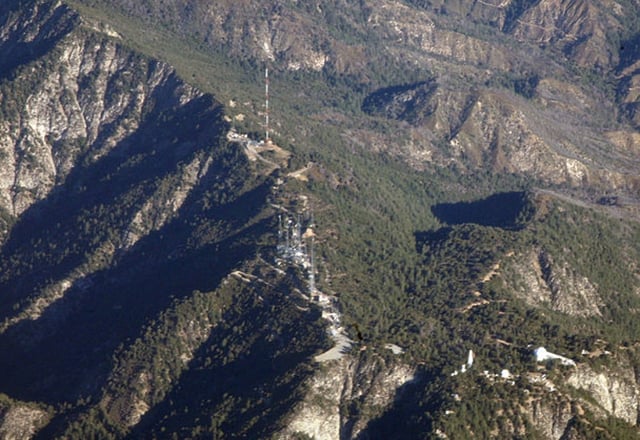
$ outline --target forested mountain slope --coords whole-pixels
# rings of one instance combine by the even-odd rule
[[[461,2],[442,5],[425,2],[374,1],[364,2],[317,2],[313,3],[253,2],[132,2],[118,0],[121,10],[137,16],[150,25],[165,27],[193,41],[203,49],[220,53],[253,66],[268,63],[284,72],[307,72],[308,81],[321,71],[335,91],[326,96],[310,90],[296,98],[305,99],[310,111],[320,102],[346,109],[359,105],[366,113],[410,123],[392,125],[391,136],[376,139],[380,133],[355,132],[356,141],[375,144],[405,157],[418,168],[429,163],[455,163],[457,167],[522,173],[552,182],[582,186],[584,182],[636,189],[637,152],[635,75],[638,56],[637,37],[640,6],[635,2]]]
[[[636,93],[640,4],[634,1],[434,2],[377,0],[350,2],[7,0],[0,5],[0,434],[4,438],[577,438],[631,438],[638,436],[640,268],[638,97]],[[264,142],[264,67],[270,68],[271,143]],[[554,361],[534,355],[551,352],[562,356]],[[328,350],[337,343],[349,353]]]

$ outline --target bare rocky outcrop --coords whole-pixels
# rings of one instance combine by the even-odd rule
[[[567,185],[578,188],[586,185],[614,190],[634,192],[639,186],[640,180],[634,176],[636,164],[633,131],[625,129],[605,133],[591,128],[610,118],[613,109],[596,100],[584,90],[565,82],[543,78],[537,82],[533,98],[526,98],[516,93],[490,88],[471,90],[454,81],[455,73],[450,78],[438,77],[427,82],[381,89],[376,91],[364,100],[363,109],[373,115],[380,115],[410,123],[411,144],[395,148],[391,139],[387,146],[416,166],[421,167],[428,163],[445,164],[455,163],[457,167],[469,172],[484,169],[528,175],[555,185]]]
[[[220,41],[235,55],[265,60],[277,60],[291,70],[320,70],[326,66],[345,67],[349,70],[361,71],[367,63],[360,43],[338,41],[319,24],[323,20],[335,27],[336,22],[356,36],[375,35],[387,43],[385,49],[401,59],[407,57],[419,59],[446,57],[466,64],[503,69],[513,68],[514,56],[508,47],[499,45],[482,35],[462,30],[461,19],[470,17],[493,28],[496,34],[503,32],[534,45],[556,47],[582,65],[609,68],[618,62],[617,48],[607,31],[621,29],[620,15],[633,12],[620,3],[612,1],[603,4],[590,1],[550,1],[534,2],[500,1],[431,3],[427,8],[423,2],[402,2],[394,0],[370,0],[356,4],[345,2],[326,4],[322,1],[296,8],[287,8],[276,2],[267,2],[260,5],[225,1],[212,4],[195,0],[188,7],[177,1],[143,5],[127,0],[117,0],[117,4],[125,10],[142,17],[154,17],[172,26],[181,33],[197,36],[209,44]],[[336,20],[334,9],[345,11],[341,22]]]
[[[306,435],[317,440],[333,440],[357,438],[359,433],[364,429],[369,421],[383,413],[393,401],[399,388],[414,379],[415,370],[407,365],[397,362],[389,362],[378,356],[370,357],[361,354],[353,356],[346,356],[338,360],[323,364],[310,380],[305,398],[296,406],[286,428],[276,437],[283,439],[295,438],[296,434]]]
[[[603,304],[596,286],[586,277],[579,274],[567,263],[561,260],[558,261],[545,250],[537,249],[531,249],[528,253],[513,255],[507,261],[503,270],[505,283],[517,295],[530,305],[538,307],[548,307],[553,310],[575,316],[587,317],[594,316],[602,316],[601,308]]]
[[[632,369],[627,361],[622,361],[597,370],[585,363],[578,363],[561,383],[555,384],[546,379],[542,379],[542,386],[536,397],[529,398],[522,407],[523,414],[545,439],[584,438],[582,434],[577,435],[573,427],[575,420],[584,420],[588,411],[594,418],[589,424],[614,417],[622,420],[633,426],[637,425],[638,411],[638,395],[639,389]]]
[[[414,94],[401,91],[394,100],[412,108],[407,120],[418,129],[412,129],[410,143],[398,142],[397,134],[381,141],[381,148],[403,157],[418,169],[430,164],[451,165],[470,172],[488,167],[498,172],[521,173],[554,185],[588,186],[632,193],[640,188],[635,157],[609,138],[604,128],[617,125],[618,104],[596,87],[571,81],[556,52],[584,67],[608,72],[617,67],[620,58],[617,40],[624,32],[621,16],[635,12],[632,6],[613,1],[601,3],[589,1],[501,1],[429,3],[391,0],[370,0],[356,4],[345,2],[330,5],[322,2],[290,8],[276,2],[250,3],[193,1],[188,8],[182,2],[172,1],[142,6],[129,0],[117,0],[120,7],[147,20],[153,18],[208,45],[220,45],[233,56],[273,64],[283,71],[329,71],[353,75],[365,84],[376,84],[370,77],[374,59],[385,58],[409,70],[425,65],[437,83],[437,90]],[[633,120],[637,100],[631,67],[627,67],[621,85],[622,104]],[[469,16],[493,30],[468,31],[464,22]],[[504,40],[505,33],[516,37],[522,46],[516,49]],[[361,40],[380,40],[374,54]],[[388,117],[397,118],[398,105],[392,105]],[[328,32],[325,24],[335,28],[337,20],[340,33]],[[368,143],[368,135],[363,133],[355,143]],[[339,21],[334,15],[337,9],[344,11]],[[615,132],[634,133],[627,126]]]
[[[0,438],[7,440],[26,440],[31,439],[40,428],[46,424],[50,416],[47,412],[32,405],[14,403],[8,405],[0,404]]]
[[[517,38],[533,42],[539,45],[554,45],[563,49],[566,54],[585,67],[606,68],[617,63],[617,52],[608,41],[608,30],[620,26],[615,13],[606,13],[606,6],[621,8],[620,4],[611,0],[607,6],[589,1],[564,1],[548,0],[538,2],[522,14],[515,24],[513,33]]]
[[[1,153],[7,160],[4,164],[0,181],[0,205],[15,216],[19,216],[35,202],[47,196],[56,184],[62,183],[80,159],[91,164],[106,155],[138,128],[155,95],[172,81],[173,70],[168,66],[158,63],[151,63],[124,51],[115,42],[108,39],[85,38],[75,34],[67,37],[60,46],[56,66],[46,70],[41,66],[21,71],[14,95],[3,99],[15,99],[17,108],[24,107],[18,118],[6,119],[0,137]],[[175,93],[176,105],[195,97],[194,89],[176,84],[175,91],[166,90],[160,93]],[[144,81],[140,71],[147,70],[151,81]],[[22,86],[34,82],[29,91],[20,92]]]
[[[608,368],[603,371],[596,371],[585,365],[578,365],[576,369],[568,378],[566,384],[585,391],[599,404],[593,407],[594,413],[599,414],[603,417],[612,416],[619,418],[632,425],[637,425],[639,413],[638,401],[639,393],[639,387],[632,368],[625,362],[617,364],[615,370]]]
[[[567,426],[576,413],[576,407],[567,399],[561,396],[555,396],[542,399],[537,399],[530,401],[526,413],[533,425],[543,436],[544,439],[560,440],[567,431]]]
[[[639,389],[630,366],[624,362],[622,364],[607,368],[598,372],[586,364],[579,363],[569,375],[565,383],[574,389],[586,392],[589,398],[585,399],[579,394],[561,392],[555,391],[550,393],[546,393],[543,397],[529,400],[525,409],[525,413],[535,428],[547,439],[573,438],[572,419],[577,418],[583,418],[587,409],[598,419],[603,420],[613,417],[623,420],[631,425],[636,425],[638,416],[638,393]]]
[[[5,87],[0,97],[4,116],[0,121],[0,211],[15,218],[20,217],[33,206],[73,180],[72,192],[83,193],[95,184],[96,176],[82,177],[84,171],[114,158],[133,163],[154,152],[141,150],[137,145],[142,137],[153,136],[153,118],[165,111],[186,111],[189,107],[200,106],[207,112],[216,105],[213,101],[208,109],[196,102],[206,100],[202,93],[178,79],[173,68],[164,63],[150,60],[123,47],[115,36],[86,31],[82,24],[91,27],[60,2],[37,2],[35,9],[12,14],[0,29],[0,33],[8,39],[2,46],[2,51],[20,44],[43,48],[43,56],[16,67],[11,88]],[[69,289],[90,285],[91,274],[109,265],[118,251],[129,249],[141,238],[162,227],[176,215],[193,188],[206,176],[212,163],[211,153],[202,150],[207,129],[203,126],[200,133],[192,133],[192,138],[183,141],[176,133],[173,139],[153,139],[154,148],[172,156],[180,165],[167,171],[163,184],[150,191],[137,190],[138,206],[123,233],[95,244],[92,251],[86,252],[81,262],[61,279],[52,280],[31,294],[31,298],[0,324],[0,333],[25,319],[38,319],[48,307],[64,298]],[[213,113],[209,117],[221,117]]]

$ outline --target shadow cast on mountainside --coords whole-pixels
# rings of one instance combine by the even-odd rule
[[[107,376],[117,347],[137,337],[143,327],[176,298],[191,294],[195,290],[214,290],[228,273],[249,255],[255,254],[256,242],[268,227],[258,216],[270,192],[268,180],[245,189],[244,181],[249,173],[247,160],[235,147],[219,143],[226,129],[220,118],[220,110],[209,97],[203,97],[176,110],[171,121],[149,118],[135,134],[124,140],[96,163],[73,170],[64,183],[45,199],[33,205],[19,220],[3,248],[0,259],[5,276],[0,286],[2,316],[13,316],[13,305],[22,303],[44,286],[64,279],[104,242],[109,242],[125,233],[135,214],[156,190],[161,178],[176,171],[180,163],[216,145],[221,145],[207,173],[191,191],[172,221],[141,239],[131,248],[116,256],[113,264],[77,281],[62,298],[49,305],[38,319],[20,321],[0,336],[0,389],[18,399],[51,403],[73,401],[82,396],[95,396]],[[143,160],[128,162],[135,153],[144,154]],[[56,250],[65,251],[65,255],[55,255]],[[198,132],[198,124],[208,128]],[[124,207],[123,198],[132,199]]]
[[[326,335],[320,312],[310,314],[295,307],[295,302],[276,285],[266,295],[262,284],[259,291],[248,283],[245,288],[235,294],[236,302],[213,329],[209,337],[196,352],[188,367],[161,402],[149,410],[126,438],[135,439],[147,435],[151,428],[157,436],[176,435],[180,438],[192,438],[195,434],[183,427],[200,429],[200,435],[216,436],[225,433],[242,433],[242,438],[270,438],[278,429],[278,423],[304,395],[300,388],[313,372],[310,362],[312,355],[322,348]]]
[[[425,414],[435,413],[441,406],[445,399],[444,396],[440,397],[438,393],[434,393],[425,401],[425,381],[430,380],[421,373],[417,378],[404,384],[397,389],[393,403],[381,416],[369,421],[365,427],[357,436],[356,440],[362,440],[423,438],[425,434],[432,431],[430,420]],[[341,432],[341,438],[352,438],[353,433],[349,432],[343,436]],[[401,420],[401,427],[398,425]]]
[[[449,236],[452,230],[452,227],[443,227],[436,230],[430,231],[419,231],[414,233],[415,241],[415,246],[416,250],[419,254],[423,253],[424,249],[429,243],[436,242],[441,242],[446,240]]]
[[[526,192],[507,192],[495,194],[485,199],[467,202],[445,203],[434,205],[431,210],[435,217],[442,222],[451,225],[470,223],[486,226],[514,229],[521,228],[525,222],[531,218],[534,209]]]
[[[177,244],[183,243],[188,238],[178,232],[193,218],[184,218],[144,238],[114,266],[94,274],[91,288],[76,285],[60,300],[48,307],[39,319],[22,321],[0,335],[0,348],[5,355],[0,360],[0,389],[17,398],[52,403],[74,400],[82,396],[95,395],[106,379],[112,365],[112,357],[118,347],[131,341],[140,335],[141,330],[175,299],[190,295],[194,290],[209,291],[217,288],[224,277],[250,255],[255,255],[257,238],[268,229],[267,219],[245,227],[234,233],[208,243],[195,250],[187,250],[176,256],[172,256]],[[258,207],[264,205],[266,192],[263,186],[236,200],[237,205]],[[233,210],[235,204],[222,207]]]
[[[363,101],[361,108],[362,111],[370,115],[381,116],[388,118],[405,121],[414,124],[418,124],[422,123],[435,111],[437,104],[432,99],[437,89],[436,80],[430,79],[428,80],[410,84],[405,84],[382,88],[375,91],[368,95]]]
[[[170,102],[149,115],[134,134],[124,139],[103,157],[88,165],[79,165],[71,171],[63,184],[56,188],[44,199],[33,204],[19,219],[12,229],[0,252],[0,317],[11,315],[14,304],[37,292],[44,285],[64,278],[104,242],[123,232],[131,222],[134,216],[161,183],[161,178],[176,172],[180,162],[196,155],[206,146],[213,145],[223,135],[226,126],[222,123],[215,125],[210,121],[220,121],[220,110],[207,95],[173,110],[177,113],[172,121],[160,121],[162,114],[171,107]],[[198,123],[210,123],[208,130],[196,131]],[[167,93],[176,84],[167,84],[168,90],[157,91]],[[83,158],[78,158],[78,163],[84,163]],[[91,148],[100,148],[99,144]]]
[[[638,34],[632,35],[629,39],[620,42],[620,52],[619,50],[620,58],[619,63],[617,67],[617,72],[620,73],[627,68],[637,62],[640,57],[640,33],[636,33]]]
[[[54,5],[55,10],[47,17],[50,10],[42,5],[38,10],[42,23],[37,19],[29,21],[26,26],[30,26],[28,32],[38,34],[25,43],[24,39],[25,28],[16,29],[15,35],[2,36],[4,40],[0,46],[0,79],[7,78],[14,73],[15,69],[38,59],[46,54],[63,38],[70,33],[77,22],[77,15],[64,5]],[[18,9],[18,13],[24,13],[19,9],[25,7],[20,0],[3,0],[0,6],[0,28]],[[41,29],[36,33],[34,26],[42,24]]]

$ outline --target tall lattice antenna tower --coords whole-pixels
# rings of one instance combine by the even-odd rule
[[[265,135],[266,137],[264,141],[269,142],[270,138],[269,119],[269,71],[268,67],[265,67]]]
[[[314,238],[312,235],[310,242],[310,247],[309,256],[310,260],[309,279],[309,288],[310,294],[314,294],[316,292],[315,277],[315,273],[314,250]]]

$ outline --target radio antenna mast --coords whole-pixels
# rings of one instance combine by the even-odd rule
[[[266,134],[265,142],[268,143],[270,139],[269,120],[269,70],[267,66],[265,69],[265,136]]]
[[[311,295],[316,293],[315,277],[315,273],[314,250],[314,239],[312,235],[310,243],[310,256],[309,285],[309,290]]]

